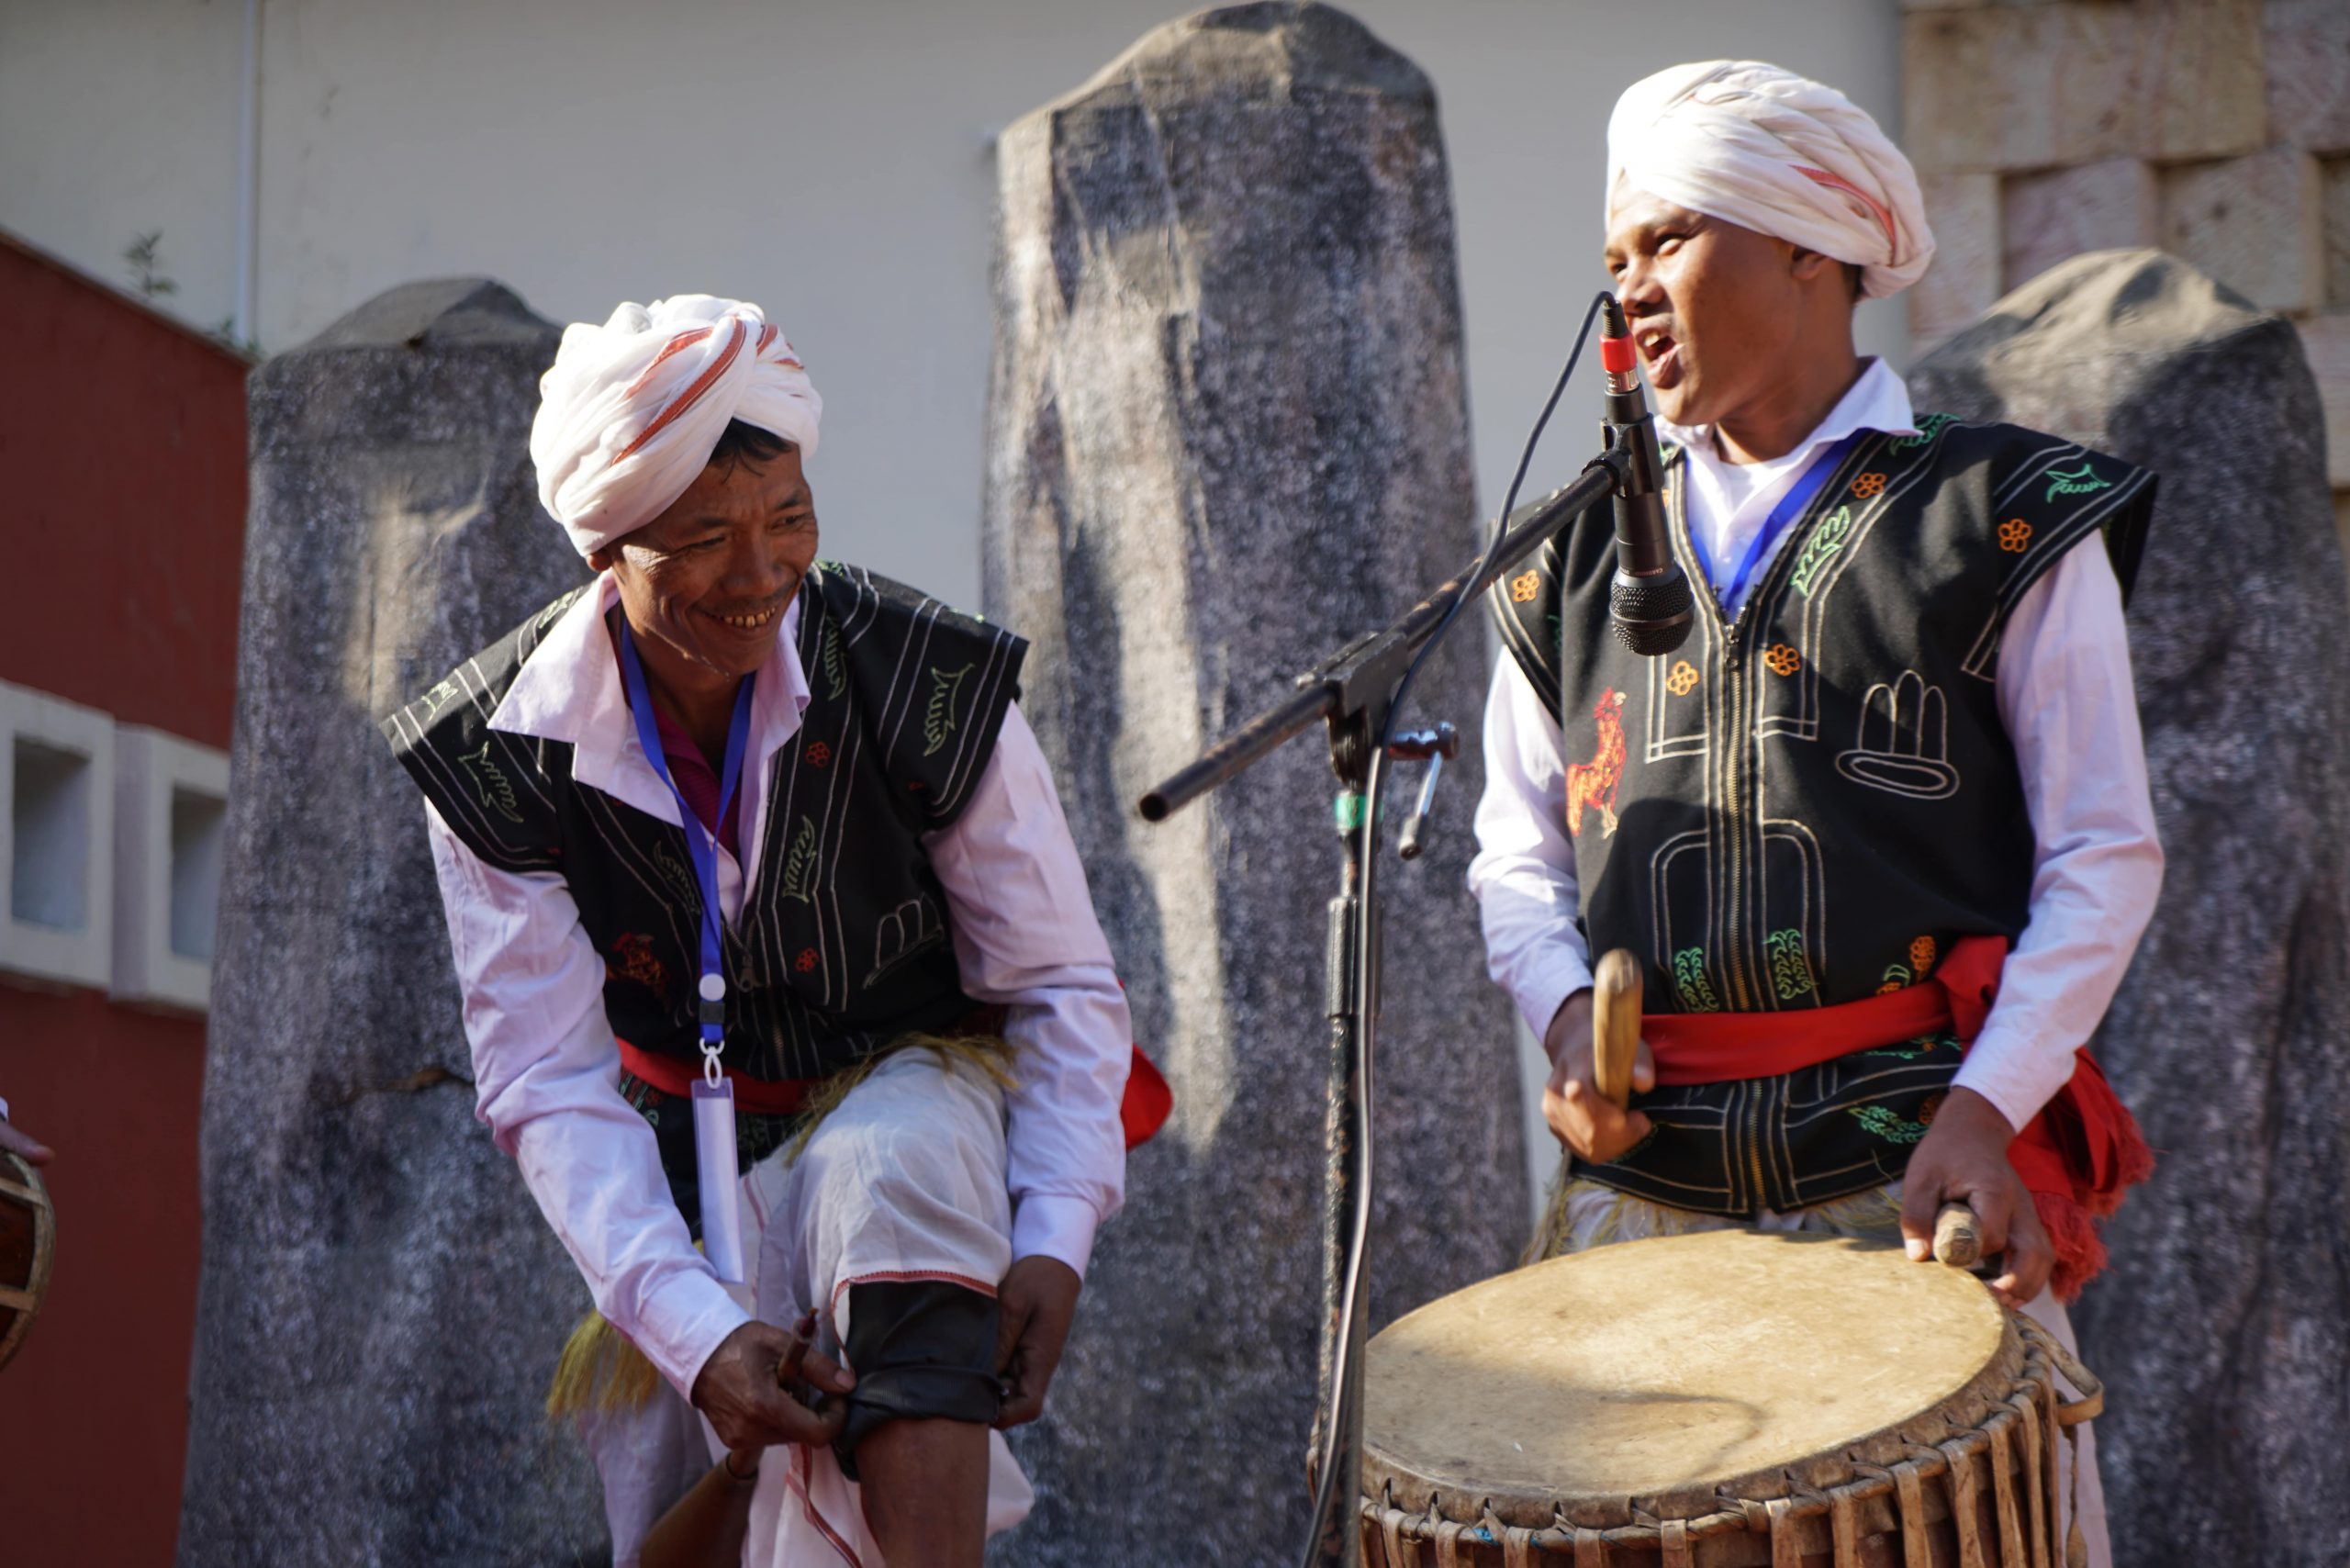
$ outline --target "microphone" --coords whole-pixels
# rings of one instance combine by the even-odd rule
[[[1606,414],[1610,443],[1628,445],[1628,474],[1615,502],[1617,566],[1610,588],[1610,622],[1617,640],[1636,655],[1650,656],[1672,653],[1684,643],[1693,622],[1693,593],[1685,576],[1672,556],[1661,494],[1662,463],[1652,420],[1636,372],[1637,355],[1619,301],[1603,296],[1600,355],[1606,378]]]

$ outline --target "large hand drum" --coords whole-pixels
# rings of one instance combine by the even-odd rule
[[[5,1367],[27,1335],[47,1288],[54,1244],[54,1220],[46,1191],[35,1170],[13,1154],[0,1151],[0,1367]]]
[[[1363,1525],[1365,1561],[1394,1568],[1427,1563],[1640,1568],[2056,1568],[2066,1561],[2059,1542],[2059,1428],[2094,1414],[2095,1398],[2060,1406],[2053,1368],[2095,1395],[2095,1383],[2031,1322],[2007,1314],[1975,1278],[1953,1268],[1910,1263],[1899,1250],[1836,1238],[1729,1230],[1623,1243],[1537,1264],[1466,1289],[1404,1317],[1371,1340],[1367,1364]]]

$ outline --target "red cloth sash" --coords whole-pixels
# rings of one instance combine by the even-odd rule
[[[1125,1147],[1130,1150],[1156,1134],[1172,1111],[1172,1091],[1138,1046],[1133,1047],[1129,1075],[1120,1107]],[[726,1067],[724,1075],[733,1083],[736,1104],[742,1110],[761,1114],[789,1114],[800,1111],[821,1080],[760,1081]],[[644,1050],[623,1039],[618,1041],[622,1070],[660,1092],[678,1098],[687,1098],[702,1073],[699,1064]]]
[[[2001,937],[1979,935],[1957,941],[1927,982],[1852,1002],[1818,1009],[1774,1013],[1648,1014],[1641,1023],[1662,1087],[1784,1075],[1848,1054],[1946,1031],[1969,1046],[1979,1034],[1998,993],[2009,944]],[[2135,1121],[2085,1047],[2070,1080],[2010,1144],[2007,1156],[2029,1192],[2057,1253],[2052,1285],[2068,1303],[2104,1265],[2107,1253],[2093,1221],[2114,1213],[2127,1189],[2152,1174],[2153,1156]]]

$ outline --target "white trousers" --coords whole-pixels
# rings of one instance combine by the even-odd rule
[[[813,1310],[818,1348],[836,1359],[849,1329],[852,1285],[867,1281],[952,1281],[992,1296],[1010,1264],[1011,1204],[1007,1186],[1002,1091],[979,1069],[916,1047],[889,1056],[820,1123],[797,1160],[772,1156],[745,1173],[741,1184],[746,1257],[755,1260],[752,1285],[730,1287],[755,1317],[787,1328]],[[582,1428],[603,1481],[617,1568],[632,1568],[643,1537],[666,1506],[725,1451],[711,1428],[666,1383],[644,1408],[584,1419]],[[765,1450],[752,1500],[744,1568],[881,1568],[882,1560],[865,1520],[859,1486],[844,1476],[831,1449],[782,1446]],[[991,1432],[986,1529],[990,1536],[1020,1523],[1033,1505],[1033,1493],[1000,1433]]]
[[[1615,1241],[1749,1226],[1774,1231],[1817,1231],[1897,1242],[1902,1186],[1898,1182],[1815,1207],[1785,1213],[1764,1210],[1749,1219],[1735,1219],[1673,1208],[1626,1194],[1583,1179],[1566,1191],[1554,1251],[1573,1252]],[[2076,1507],[2090,1568],[2113,1568],[2104,1498],[2097,1463],[2093,1422],[2076,1427],[2077,1481],[2061,1505],[2067,1514]],[[2052,1291],[2044,1291],[2021,1309],[2076,1356],[2077,1345],[2066,1310]],[[2059,1390],[2073,1398],[2080,1393],[2058,1374]]]

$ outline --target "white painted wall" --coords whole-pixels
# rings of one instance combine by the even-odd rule
[[[257,334],[265,349],[292,346],[381,289],[423,276],[487,273],[513,286],[550,318],[601,318],[617,299],[699,289],[760,300],[804,353],[828,403],[824,443],[812,469],[829,549],[966,603],[975,601],[995,130],[1083,79],[1176,8],[1163,0],[869,0],[825,5],[801,0],[259,0]],[[1454,173],[1478,465],[1486,505],[1497,505],[1524,432],[1596,286],[1605,120],[1623,84],[1679,59],[1758,55],[1838,84],[1887,125],[1898,125],[1897,0],[1652,0],[1635,8],[1581,0],[1358,0],[1350,8],[1437,83]],[[234,309],[243,0],[0,0],[0,224],[115,282],[129,239],[156,229],[180,294],[162,303],[207,326]],[[1539,491],[1580,465],[1597,403],[1582,392],[1568,401],[1529,482]],[[1899,308],[1874,301],[1862,308],[1863,346],[1905,363],[1908,333]]]

